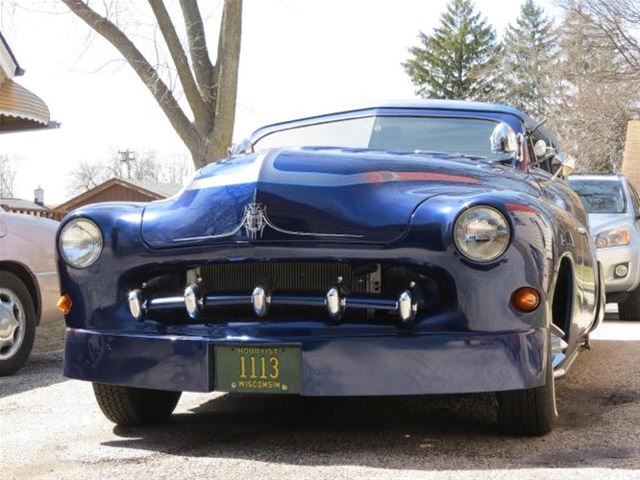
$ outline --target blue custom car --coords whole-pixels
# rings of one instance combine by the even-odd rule
[[[511,433],[541,435],[551,430],[556,415],[553,377],[563,376],[604,315],[604,291],[583,205],[563,179],[572,163],[563,157],[553,135],[519,111],[498,105],[432,101],[380,106],[276,124],[259,129],[228,158],[201,169],[190,184],[173,198],[148,204],[124,203],[89,205],[73,212],[63,220],[58,235],[59,267],[67,327],[64,370],[67,377],[93,382],[98,403],[107,417],[120,425],[159,421],[171,415],[182,391],[229,391],[297,394],[309,396],[356,396],[496,392],[500,423]]]

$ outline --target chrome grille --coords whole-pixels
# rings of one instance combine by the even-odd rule
[[[198,274],[202,281],[202,286],[205,291],[217,294],[222,293],[249,293],[259,284],[266,285],[274,292],[314,293],[323,295],[342,277],[342,282],[349,291],[355,294],[375,294],[380,292],[380,277],[378,265],[369,265],[355,266],[349,263],[339,262],[258,262],[254,263],[235,263],[211,264],[200,267]]]

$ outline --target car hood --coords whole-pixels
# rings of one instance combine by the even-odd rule
[[[419,204],[432,196],[455,191],[461,194],[486,190],[531,188],[512,168],[448,155],[422,155],[328,148],[300,148],[270,151],[230,158],[204,168],[184,190],[170,199],[149,204],[143,214],[142,233],[145,243],[154,248],[227,242],[312,241],[389,243],[401,238],[407,231],[412,214]]]

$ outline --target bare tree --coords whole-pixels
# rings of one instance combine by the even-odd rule
[[[556,95],[549,121],[553,129],[560,134],[565,150],[577,157],[579,170],[586,171],[612,172],[619,170],[623,156],[627,122],[638,114],[638,101],[640,97],[640,84],[627,75],[619,73],[620,55],[616,47],[599,34],[601,28],[582,12],[567,9],[559,29],[560,37],[560,61],[555,64],[552,73],[552,84],[556,86]]]
[[[169,159],[162,162],[159,172],[159,181],[177,185],[184,185],[193,174],[193,168],[186,158],[182,157],[183,158]]]
[[[102,164],[86,161],[82,161],[77,167],[70,172],[70,176],[71,180],[69,186],[72,193],[80,193],[86,191],[95,187],[107,179],[108,175],[106,174],[104,166]]]
[[[581,24],[585,27],[591,37],[591,45],[595,54],[608,54],[613,56],[612,68],[594,70],[592,74],[597,74],[604,79],[620,80],[623,76],[629,79],[638,79],[640,75],[640,41],[637,35],[640,24],[640,0],[558,0],[559,4],[564,8]]]
[[[0,198],[10,198],[14,197],[14,188],[16,173],[14,163],[11,158],[3,154],[0,158]]]
[[[61,0],[69,9],[114,46],[134,70],[152,94],[176,132],[190,151],[194,164],[198,168],[225,157],[227,148],[231,144],[235,115],[242,18],[242,0],[224,0],[224,4],[218,38],[217,58],[215,64],[211,61],[207,46],[204,25],[197,0],[180,0],[180,4],[188,47],[184,48],[174,21],[162,0],[147,0],[168,50],[184,93],[190,114],[182,108],[172,90],[162,78],[157,68],[148,61],[140,50],[116,23],[109,18],[109,11],[114,2],[103,2],[87,0]],[[99,13],[92,5],[101,4],[104,8],[104,14]]]
[[[140,180],[159,181],[162,168],[161,164],[157,159],[157,154],[153,151],[149,151],[134,155],[135,159],[130,161],[129,167],[124,164],[118,152],[114,152],[112,159],[103,166],[108,178],[114,177],[126,179],[130,178],[136,180]]]
[[[87,191],[112,178],[130,179],[183,185],[189,178],[193,172],[192,163],[185,157],[175,159],[158,159],[156,152],[150,151],[135,155],[135,161],[131,162],[130,169],[124,166],[116,152],[112,155],[111,159],[105,162],[90,162],[86,161],[80,162],[76,168],[71,171],[69,187],[70,193],[77,194]]]

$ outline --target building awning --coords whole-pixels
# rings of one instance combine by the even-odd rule
[[[57,123],[50,120],[50,113],[46,104],[36,95],[9,78],[5,78],[0,85],[0,133],[47,128],[55,128],[59,126]]]

